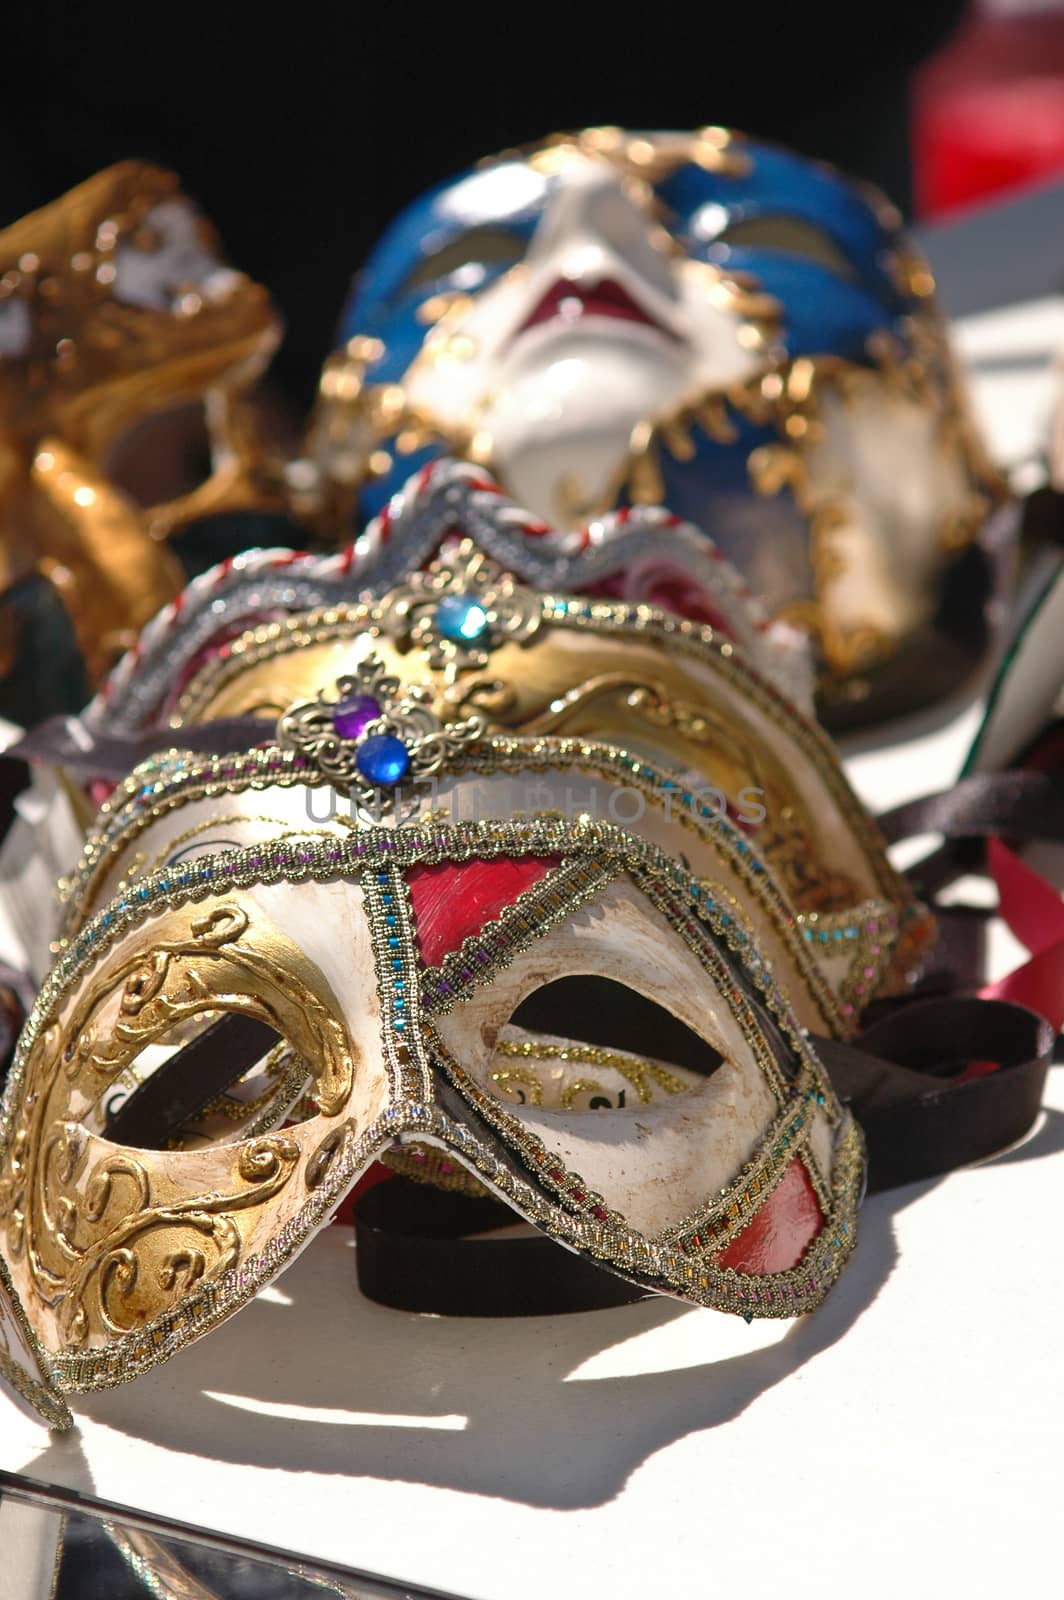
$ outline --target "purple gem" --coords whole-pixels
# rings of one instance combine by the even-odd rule
[[[334,710],[332,718],[334,729],[344,740],[357,740],[362,734],[367,726],[381,715],[381,707],[378,701],[370,695],[358,694],[339,702]]]

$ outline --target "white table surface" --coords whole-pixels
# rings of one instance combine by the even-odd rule
[[[179,1520],[482,1600],[691,1595],[921,1597],[1060,1593],[1059,1465],[1064,1426],[1064,1278],[1060,1240],[1064,1170],[1064,1072],[1055,1071],[1043,1119],[1022,1147],[984,1165],[873,1198],[863,1208],[856,1256],[820,1312],[792,1323],[752,1323],[662,1300],[576,1316],[506,1321],[413,1317],[368,1304],[355,1291],[353,1249],[347,1230],[327,1229],[277,1283],[230,1322],[157,1371],[115,1392],[77,1400],[78,1430],[52,1438],[0,1401],[0,1467]],[[1029,353],[1064,343],[1064,301],[970,320],[961,337],[976,366],[977,402],[1010,463],[1036,451],[1048,406],[1048,386]],[[853,780],[874,809],[953,778],[979,715],[973,703],[942,725],[852,757]],[[1022,351],[1022,381],[1006,367],[1009,349]],[[1003,938],[994,957],[1002,971],[1015,956]]]

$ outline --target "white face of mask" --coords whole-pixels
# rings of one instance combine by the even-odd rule
[[[743,344],[751,332],[714,269],[681,254],[657,223],[639,186],[610,164],[573,152],[523,262],[474,298],[460,301],[443,317],[403,383],[410,402],[460,434],[473,421],[474,453],[490,461],[517,500],[559,526],[579,521],[592,509],[611,500],[638,432],[706,393],[749,378],[765,364],[755,345]],[[498,178],[490,170],[466,180],[471,186]]]
[[[198,309],[204,300],[211,304],[223,303],[243,280],[241,274],[226,266],[205,243],[202,223],[195,209],[182,199],[163,200],[146,214],[142,240],[122,241],[115,252],[114,297],[127,304],[153,310],[189,312]]]

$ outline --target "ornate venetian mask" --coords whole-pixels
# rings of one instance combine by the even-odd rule
[[[567,1247],[638,1285],[745,1315],[791,1315],[820,1302],[851,1251],[863,1171],[862,1137],[839,1101],[780,985],[792,972],[785,915],[779,902],[752,897],[722,860],[710,879],[624,827],[552,815],[350,829],[308,823],[309,805],[291,806],[302,778],[322,782],[333,763],[289,746],[282,718],[281,743],[251,753],[259,788],[246,808],[243,757],[228,779],[226,825],[211,796],[184,814],[202,823],[195,854],[178,845],[80,928],[46,982],[20,1043],[0,1118],[0,1241],[9,1272],[9,1357],[0,1374],[53,1424],[62,1417],[61,1394],[107,1387],[137,1376],[232,1314],[321,1228],[373,1158],[463,1173],[476,1192],[494,1194]],[[656,1049],[600,1048],[582,1036],[565,983],[582,974],[654,1009]],[[781,956],[770,965],[749,927],[747,905],[764,921]],[[536,1027],[514,1019],[526,1001],[540,1001]]]
[[[211,685],[244,633],[302,613],[356,607],[348,636],[358,632],[357,605],[361,596],[388,594],[398,580],[448,549],[458,528],[466,530],[478,555],[502,567],[510,590],[522,589],[522,605],[539,607],[538,589],[569,590],[577,580],[618,601],[617,615],[643,613],[652,601],[671,608],[728,652],[738,653],[771,692],[808,704],[809,679],[801,641],[791,630],[771,629],[743,581],[707,539],[659,508],[607,515],[588,536],[529,531],[530,515],[508,501],[492,482],[465,464],[439,463],[413,480],[353,545],[330,557],[280,549],[247,552],[202,574],[151,622],[84,713],[74,746],[56,750],[42,730],[39,814],[48,820],[31,829],[19,818],[3,848],[4,899],[35,975],[43,976],[52,929],[40,914],[41,897],[71,868],[82,835],[109,789],[147,753],[172,742],[168,725],[214,715]],[[330,671],[329,652],[312,652],[293,689],[287,643],[299,630],[281,627],[282,642],[271,667],[263,664],[247,681],[241,712],[271,704],[275,717],[285,698],[316,691]],[[592,687],[582,722],[574,705],[570,728],[624,729],[627,716],[617,676]],[[499,726],[516,727],[537,715],[535,694],[524,704],[514,683],[501,697],[515,701]],[[540,686],[538,712],[545,712],[567,669],[563,654]],[[462,672],[463,688],[450,684],[448,707],[467,691],[469,674]],[[85,750],[98,751],[101,740],[112,748],[103,764]],[[525,663],[520,652],[510,663],[520,676]],[[483,677],[476,675],[478,700],[485,692]],[[720,747],[719,731],[709,734],[706,740]],[[698,683],[689,683],[688,694],[702,693]]]
[[[174,175],[134,161],[101,172],[60,199],[0,231],[0,590],[36,572],[58,593],[70,617],[90,683],[96,682],[138,630],[184,584],[183,568],[164,542],[169,534],[204,514],[265,504],[270,499],[258,472],[262,453],[240,398],[263,369],[280,336],[267,291],[224,264],[213,231],[182,193]],[[11,613],[3,643],[8,663],[32,659],[32,640],[17,637],[35,626],[35,618]],[[189,432],[185,421],[206,408],[206,431]]]
[[[788,695],[796,671],[725,561],[706,560],[705,586],[686,592],[694,616],[676,616],[644,601],[559,595],[522,582],[486,551],[531,563],[540,582],[593,560],[600,574],[638,572],[641,544],[668,548],[696,536],[650,511],[605,518],[595,552],[551,532],[526,537],[519,510],[467,467],[440,464],[367,530],[362,548],[322,557],[279,551],[254,553],[205,574],[151,626],[87,711],[66,760],[67,793],[105,762],[124,774],[144,751],[176,746],[212,759],[152,760],[110,794],[73,873],[70,846],[59,868],[66,880],[61,929],[42,920],[38,900],[23,896],[9,909],[42,976],[50,937],[72,935],[112,894],[181,852],[298,826],[304,785],[259,807],[260,767],[244,772],[224,752],[258,743],[292,702],[314,701],[333,684],[347,683],[353,727],[382,715],[377,678],[417,698],[420,714],[443,726],[475,720],[492,738],[491,758],[454,753],[448,787],[410,792],[396,820],[461,803],[466,818],[549,810],[624,824],[702,872],[737,874],[733,895],[785,904],[787,959],[796,961],[810,1009],[795,1000],[803,1023],[845,1034],[874,995],[902,990],[923,959],[932,924],[886,856],[874,824],[849,787],[829,740]],[[403,583],[382,582],[393,559],[414,573]],[[217,785],[244,795],[235,806],[212,799]],[[372,809],[336,826],[371,824]],[[759,934],[774,951],[774,935],[754,917]],[[695,571],[710,543],[691,553]],[[88,787],[99,800],[112,786]]]
[[[600,128],[490,160],[412,204],[389,229],[358,279],[341,323],[341,347],[326,367],[310,449],[329,486],[333,527],[363,523],[415,466],[448,452],[488,466],[513,496],[553,526],[579,527],[611,507],[663,503],[708,531],[777,615],[807,626],[820,649],[826,705],[839,717],[878,715],[942,691],[970,667],[983,639],[989,568],[976,537],[1001,487],[984,460],[953,368],[931,278],[887,203],[819,165],[713,128],[690,135],[636,135]]]
[[[731,859],[746,850],[787,901],[791,943],[820,976],[815,1024],[846,1032],[873,995],[904,987],[930,937],[930,922],[886,857],[876,829],[847,783],[831,744],[789,695],[800,675],[725,562],[704,558],[710,542],[650,511],[605,518],[594,551],[549,531],[527,538],[520,511],[467,467],[440,464],[365,532],[363,548],[324,558],[279,551],[254,554],[204,575],[153,625],[83,717],[81,771],[114,739],[123,773],[144,749],[175,745],[217,752],[256,742],[292,702],[316,698],[328,685],[379,674],[404,686],[441,725],[477,718],[493,736],[500,781],[471,782],[479,763],[460,765],[463,802],[481,817],[546,807],[571,814],[579,797],[598,817],[631,825],[672,853],[716,859],[724,827]],[[79,870],[68,882],[67,935],[122,882],[163,863],[175,847],[195,851],[210,841],[203,785],[226,780],[227,756],[216,767],[142,770],[111,798],[91,834]],[[664,553],[682,561],[689,543],[693,573],[706,569],[702,588],[688,579],[686,618],[634,599],[562,596],[522,582],[486,551],[524,561],[540,585],[589,564],[607,590],[611,572],[632,585],[646,561],[658,573]],[[42,971],[41,944],[50,936],[37,911],[24,936]],[[293,826],[290,802],[277,799],[276,825]],[[403,583],[384,582],[394,563],[414,573]],[[221,829],[247,823],[215,807]],[[365,684],[350,692],[374,707],[374,690]],[[424,789],[409,797],[420,811],[431,797]],[[521,798],[521,773],[537,794]]]

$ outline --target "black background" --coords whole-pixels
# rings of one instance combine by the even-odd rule
[[[721,123],[782,141],[879,182],[907,210],[910,196],[906,93],[911,72],[964,13],[963,0],[893,0],[890,5],[774,6],[735,0],[714,4],[424,6],[402,3],[300,4],[271,7],[143,3],[7,8],[0,25],[5,147],[0,166],[0,225],[53,198],[100,167],[132,154],[174,166],[220,228],[233,261],[271,286],[290,329],[275,373],[299,407],[308,400],[352,273],[383,226],[415,193],[489,152],[560,129],[604,122],[647,128]]]

